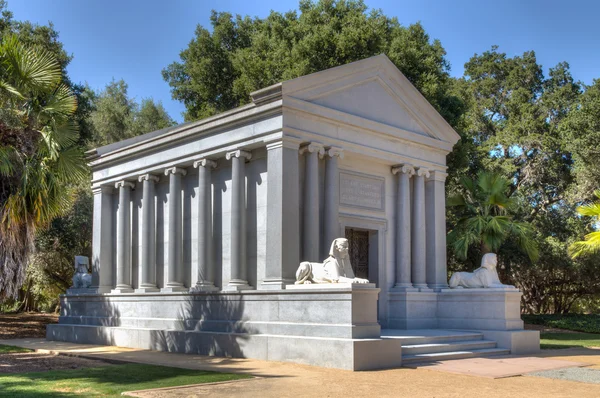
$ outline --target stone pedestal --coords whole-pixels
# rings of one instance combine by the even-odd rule
[[[86,344],[101,344],[184,353],[281,361],[352,370],[364,370],[397,367],[401,365],[401,342],[397,339],[381,339],[377,316],[377,301],[379,289],[370,284],[334,284],[330,285],[289,285],[286,290],[202,293],[162,293],[61,296],[61,315],[58,324],[48,325],[47,339]]]
[[[442,289],[438,298],[438,328],[455,329],[488,330],[522,330],[525,326],[521,319],[520,302],[522,294],[518,289],[512,288],[467,288],[463,289]]]

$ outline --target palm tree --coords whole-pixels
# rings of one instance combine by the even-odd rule
[[[70,185],[86,178],[87,172],[81,152],[76,145],[78,131],[71,118],[77,108],[76,98],[68,86],[62,83],[62,71],[60,66],[49,52],[32,47],[26,47],[14,36],[6,36],[0,45],[0,295],[15,295],[23,283],[27,258],[31,250],[35,231],[68,209],[71,199]]]
[[[509,181],[498,174],[486,172],[480,172],[475,181],[465,177],[461,179],[462,193],[451,196],[447,199],[447,206],[459,208],[459,219],[455,226],[448,234],[448,242],[453,248],[458,258],[466,259],[469,248],[475,245],[479,246],[482,254],[490,252],[497,252],[501,245],[510,237],[515,238],[520,249],[530,257],[531,261],[536,261],[538,257],[537,246],[533,238],[533,231],[529,224],[515,221],[508,215],[508,210],[514,206],[514,200],[507,196]]]
[[[590,233],[585,236],[583,241],[577,241],[570,245],[569,250],[572,258],[574,259],[580,256],[600,253],[600,231],[596,231]],[[597,226],[600,226],[600,199],[599,201],[578,207],[577,212],[582,216],[588,216],[593,218]],[[596,190],[594,194],[599,200],[600,198],[600,190]]]

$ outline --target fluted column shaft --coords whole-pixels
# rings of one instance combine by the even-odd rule
[[[426,227],[425,198],[425,192],[424,179],[429,176],[428,170],[422,167],[417,169],[414,177],[413,188],[413,205],[412,234],[412,280],[414,288],[427,289],[426,276]]]
[[[198,272],[196,285],[189,290],[194,291],[212,291],[217,290],[214,285],[214,278],[215,270],[213,269],[212,252],[212,206],[211,193],[212,171],[217,165],[215,161],[208,159],[201,159],[193,163],[194,167],[198,169],[199,186],[198,195],[198,237],[197,241],[198,253]]]
[[[343,152],[342,148],[332,147],[326,151],[325,180],[324,227],[324,236],[321,245],[322,250],[328,250],[333,240],[340,237],[339,218],[339,197],[340,187],[338,159],[343,159]],[[321,253],[323,258],[326,257],[326,253]]]
[[[114,185],[119,191],[119,203],[117,221],[117,246],[116,254],[117,276],[116,286],[112,293],[126,293],[133,292],[131,285],[131,231],[130,208],[130,197],[131,189],[134,188],[134,184],[127,181],[119,181]]]
[[[149,174],[140,175],[138,179],[143,184],[142,211],[142,222],[141,239],[142,243],[141,252],[141,280],[139,288],[135,291],[141,293],[159,291],[156,285],[156,281],[155,230],[155,183],[159,181],[159,177]]]
[[[228,284],[223,290],[232,291],[250,289],[247,279],[246,227],[245,223],[246,209],[246,200],[245,196],[246,192],[245,179],[245,162],[251,158],[251,153],[241,150],[237,150],[226,154],[226,159],[232,161],[232,177],[231,200],[231,229],[230,234],[231,244],[230,267],[231,267],[230,280]]]
[[[413,167],[407,164],[392,168],[392,173],[397,176],[397,186],[396,215],[395,224],[396,228],[395,235],[396,256],[395,261],[396,269],[395,288],[406,289],[412,288],[411,271],[411,217],[410,178],[415,172]]]
[[[319,158],[323,158],[324,150],[323,146],[317,143],[311,143],[300,148],[300,154],[305,154],[305,168],[303,218],[302,261],[310,261],[315,262],[319,261],[320,224],[319,211]]]
[[[182,225],[182,176],[186,176],[186,171],[178,167],[173,167],[165,170],[165,175],[169,177],[169,186],[168,209],[169,213],[168,220],[168,276],[166,286],[161,290],[166,292],[181,291],[185,291],[183,269],[183,245],[182,236],[183,232]]]
[[[114,288],[114,273],[112,257],[114,252],[112,225],[113,215],[113,186],[102,186],[97,188],[93,189],[94,200],[93,219],[92,266],[92,283],[91,287],[99,293],[108,293]]]

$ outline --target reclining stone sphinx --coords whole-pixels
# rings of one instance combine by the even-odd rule
[[[449,282],[450,288],[497,288],[514,289],[515,287],[511,285],[505,285],[500,282],[496,267],[497,267],[497,255],[494,253],[488,253],[483,256],[480,267],[473,272],[457,272],[453,274]]]
[[[301,262],[296,274],[296,280],[295,284],[309,284],[313,283],[317,284],[332,283],[369,283],[369,279],[356,278],[353,272],[348,254],[348,240],[344,238],[337,238],[332,242],[328,257],[323,263],[305,262]]]

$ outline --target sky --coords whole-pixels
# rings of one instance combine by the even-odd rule
[[[161,70],[171,63],[179,60],[179,54],[193,38],[195,29],[198,24],[208,28],[211,9],[237,14],[264,17],[272,10],[284,12],[298,8],[298,0],[222,0],[218,1],[192,0],[8,0],[8,7],[16,20],[27,20],[40,24],[52,21],[67,52],[74,57],[68,68],[69,75],[74,82],[87,82],[93,89],[100,90],[113,79],[124,79],[129,87],[129,94],[138,100],[151,97],[162,102],[170,115],[179,122],[183,121],[184,104],[172,99],[169,85],[162,79]],[[370,8],[381,9],[389,17],[395,16],[404,26],[420,21],[432,39],[439,39],[446,50],[452,76],[462,76],[464,63],[475,54],[489,50],[492,45],[498,45],[500,50],[510,56],[519,55],[526,51],[534,50],[545,71],[562,61],[568,61],[575,79],[591,85],[593,78],[600,78],[600,40],[598,16],[600,12],[600,1],[588,0],[503,0],[499,1],[455,0],[364,0]]]

